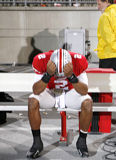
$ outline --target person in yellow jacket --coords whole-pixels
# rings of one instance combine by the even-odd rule
[[[98,10],[99,10],[103,13],[102,14],[99,20],[98,25],[97,33],[98,41],[97,49],[96,50],[98,55],[99,61],[99,67],[102,68],[114,68],[112,69],[116,70],[116,4],[113,4],[113,0],[97,0]]]

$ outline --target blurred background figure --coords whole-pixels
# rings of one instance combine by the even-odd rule
[[[97,35],[98,39],[97,52],[99,59],[99,67],[102,68],[114,68],[112,69],[116,70],[116,4],[113,4],[113,0],[97,0],[98,10],[100,10],[102,14],[99,20],[98,24]]]

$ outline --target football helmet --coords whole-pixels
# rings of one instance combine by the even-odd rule
[[[72,62],[72,59],[70,54],[67,50],[63,49],[60,48],[60,49],[55,50],[52,54],[50,58],[50,60],[54,62],[56,66],[56,76],[59,77],[64,77],[64,72],[63,71],[64,67],[67,63]]]

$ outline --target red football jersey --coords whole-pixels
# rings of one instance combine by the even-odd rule
[[[32,65],[34,70],[36,74],[40,74],[40,75],[44,74],[47,70],[47,63],[50,59],[50,57],[53,52],[52,49],[51,51],[36,55],[34,58],[33,63]],[[82,55],[81,54],[68,51],[70,54],[72,58],[73,70],[74,74],[77,76],[78,76],[87,69],[88,65],[88,63],[85,57]],[[50,80],[47,87],[50,89],[57,88],[55,89],[60,89],[69,90],[73,88],[72,84],[70,83],[66,77],[61,78],[57,78],[57,79],[53,76]]]

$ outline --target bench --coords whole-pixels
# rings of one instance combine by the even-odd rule
[[[87,70],[88,82],[89,93],[115,93],[116,91],[116,87],[115,83],[116,77],[116,72],[111,69],[110,69],[91,68]],[[33,82],[34,73],[0,73],[0,91],[9,92],[30,93],[32,92],[32,88]],[[0,111],[28,111],[27,102],[4,102],[0,102]],[[80,110],[77,110],[65,108],[66,109],[59,109],[56,111],[60,112],[61,116],[61,136],[60,140],[63,141],[67,141],[66,119],[66,112],[80,112]],[[101,102],[103,103],[94,103],[93,108],[93,112],[106,112],[110,113],[112,112],[116,112],[116,104],[112,102],[110,103],[105,103]]]
[[[27,102],[0,102],[0,111],[28,111],[28,109]],[[116,112],[116,103],[93,103],[93,112]],[[58,108],[57,111],[60,112],[66,112],[68,113],[73,112],[71,113],[76,112],[80,112],[81,110],[72,109],[68,108]],[[46,110],[50,111],[53,109],[41,109],[39,110],[44,111]]]

